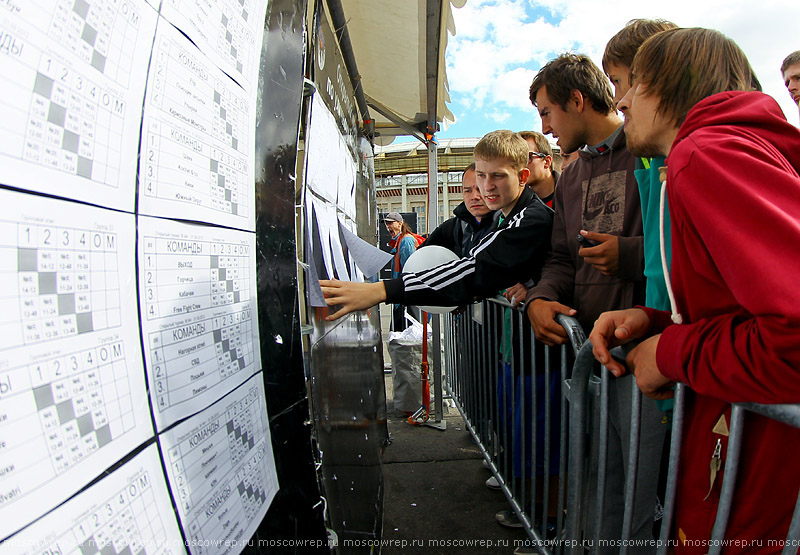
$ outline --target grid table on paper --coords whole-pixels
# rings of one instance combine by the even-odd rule
[[[4,332],[0,337],[0,349],[21,344],[29,345],[121,326],[120,289],[117,267],[118,241],[116,233],[86,229],[12,222],[0,220],[0,259],[5,261],[0,270],[0,283],[5,284],[0,291],[0,324]]]

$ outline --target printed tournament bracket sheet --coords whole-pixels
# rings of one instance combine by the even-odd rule
[[[157,19],[156,11],[143,0],[7,0],[0,3],[0,72],[3,76],[3,94],[0,103],[0,183],[132,212],[134,208],[136,171],[145,80]]]
[[[242,552],[244,542],[252,537],[258,525],[264,517],[278,488],[277,476],[271,444],[262,373],[258,373],[240,387],[207,409],[160,435],[159,439],[171,489],[192,555],[206,555]]]
[[[170,500],[157,446],[154,442],[129,461],[63,505],[0,545],[0,555],[144,555],[175,555],[185,553],[185,549]]]
[[[134,258],[135,216],[71,202],[0,189],[0,538],[4,538],[69,497],[134,448],[154,435],[144,378],[136,304]]]
[[[342,136],[335,118],[322,99],[320,94],[314,94],[312,102],[312,117],[307,136],[307,161],[306,180],[313,191],[322,198],[336,205],[346,215],[351,218],[355,217],[356,205],[355,201],[356,161]]]
[[[253,233],[145,217],[139,217],[139,275],[141,322],[151,399],[157,426],[160,430],[212,403],[239,385],[261,368],[256,298],[255,237]]]
[[[254,100],[218,68],[179,31],[163,19],[158,24],[147,87],[141,137],[141,158],[139,170],[139,214],[194,220],[251,231],[255,229],[254,147],[255,127]]]
[[[256,89],[268,0],[164,0],[161,7],[161,15],[186,34],[211,61],[233,78],[249,93],[255,93]]]

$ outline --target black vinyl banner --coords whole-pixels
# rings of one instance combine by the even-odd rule
[[[246,551],[264,553],[329,552],[314,464],[311,429],[307,424],[309,409],[303,363],[297,289],[295,218],[295,180],[304,73],[306,0],[270,0],[260,67],[258,114],[256,125],[256,248],[259,325],[266,394],[276,467],[280,488],[266,516]]]
[[[357,142],[359,123],[358,110],[352,85],[339,45],[327,15],[324,9],[320,9],[317,16],[314,43],[314,52],[315,58],[313,66],[314,80],[319,94],[333,114],[349,148],[354,155],[358,151]]]

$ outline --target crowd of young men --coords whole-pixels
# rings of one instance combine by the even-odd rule
[[[609,42],[603,59],[604,73],[585,56],[566,53],[547,63],[536,75],[528,93],[542,120],[542,133],[552,135],[563,152],[577,152],[577,159],[559,175],[551,173],[552,153],[533,136],[503,131],[488,133],[475,147],[475,179],[487,209],[496,211],[481,238],[459,253],[462,258],[448,265],[378,283],[320,282],[328,304],[339,308],[329,319],[379,303],[463,305],[509,288],[526,296],[526,312],[538,340],[550,346],[565,343],[567,335],[554,318],[560,313],[576,317],[590,335],[596,359],[616,376],[610,392],[611,426],[603,538],[620,538],[632,381],[648,396],[642,406],[642,426],[632,539],[652,539],[661,458],[670,407],[654,403],[670,398],[676,381],[690,386],[684,430],[673,536],[676,553],[706,553],[719,501],[719,487],[727,454],[731,402],[800,403],[800,289],[796,285],[800,259],[790,251],[800,238],[800,131],[787,122],[775,100],[763,94],[744,53],[726,36],[708,29],[680,29],[665,21],[633,20]],[[800,483],[794,464],[800,454],[800,429],[752,414],[746,419],[743,452],[726,537],[744,547],[736,552],[778,553],[787,534]],[[780,70],[792,98],[800,103],[800,51],[787,56]],[[642,341],[627,354],[626,367],[609,356],[609,348],[636,340]],[[654,552],[653,546],[630,552]]]

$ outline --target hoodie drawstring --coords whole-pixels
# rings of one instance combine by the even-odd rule
[[[667,264],[665,240],[665,208],[666,182],[665,176],[661,184],[660,196],[659,219],[660,251],[662,268],[668,295],[671,311],[671,319],[676,324],[682,324],[683,320],[682,315],[678,312],[670,277],[670,269]]]

